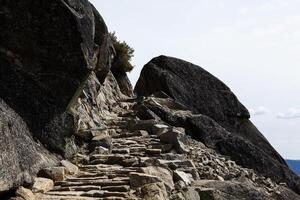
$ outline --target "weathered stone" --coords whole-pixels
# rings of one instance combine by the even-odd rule
[[[190,200],[200,200],[200,196],[197,191],[193,188],[188,188],[187,190],[183,192],[184,194],[185,199]],[[201,200],[206,200],[206,199],[202,197]]]
[[[104,190],[113,191],[122,192],[126,192],[130,190],[130,187],[127,185],[123,185],[119,186],[105,186],[101,188]]]
[[[165,143],[169,143],[173,144],[175,148],[178,153],[188,153],[189,151],[189,150],[185,144],[187,139],[186,140],[186,135],[182,132],[179,131],[175,129],[172,129],[159,135],[160,140]]]
[[[112,65],[111,70],[118,83],[120,89],[122,93],[130,97],[134,96],[133,95],[133,88],[130,81],[127,76],[125,71],[119,67],[118,67],[120,64],[117,57],[113,61]]]
[[[156,125],[156,120],[149,119],[151,120],[135,120],[129,121],[129,123],[127,125],[129,130],[133,131],[140,130],[144,130],[149,132],[150,133],[152,132],[152,128],[155,123]]]
[[[174,173],[174,180],[177,181],[182,181],[186,184],[184,185],[190,185],[193,180],[194,180],[192,175],[188,173],[182,172],[184,171],[175,170]]]
[[[143,173],[131,173],[129,174],[130,180],[130,184],[132,188],[136,188],[141,187],[147,184],[162,182],[162,181],[159,177]]]
[[[144,120],[148,120],[150,119],[155,120],[157,121],[161,119],[152,111],[145,106],[143,105],[139,105],[135,107],[138,107],[134,109],[137,111],[136,112],[136,116],[140,118],[138,119]]]
[[[215,190],[211,188],[206,188],[198,189],[197,187],[197,190],[200,196],[200,199],[209,200],[215,200],[220,198],[217,198],[218,194],[219,193]]]
[[[160,149],[146,149],[146,154],[155,156],[160,155],[162,150]]]
[[[158,136],[159,136],[164,133],[168,131],[170,127],[164,124],[157,124],[153,125],[152,129],[152,133]]]
[[[101,146],[108,149],[111,149],[112,142],[112,138],[110,136],[104,135],[106,136],[102,135],[101,136],[97,136],[93,138],[90,144],[90,148],[94,149],[95,148],[99,146]]]
[[[177,194],[173,194],[170,196],[170,200],[186,200],[182,193],[175,193]]]
[[[101,146],[97,146],[99,147],[95,147],[95,149],[92,154],[109,154],[110,153],[109,149]]]
[[[78,171],[78,167],[72,163],[66,160],[62,160],[61,163],[61,165],[65,167],[66,174],[76,174]]]
[[[195,168],[195,165],[192,160],[162,160],[160,159],[158,160],[160,164],[164,164],[168,165],[171,169],[184,168]]]
[[[49,168],[45,168],[39,171],[38,176],[51,179],[55,182],[62,181],[64,180],[65,176],[65,167],[47,167]]]
[[[149,167],[145,167],[141,168],[141,171],[146,174],[152,175],[158,177],[163,181],[165,185],[169,192],[170,191],[173,189],[174,189],[173,176],[172,172],[168,169],[162,167],[150,166]]]
[[[148,200],[166,200],[168,199],[168,195],[165,187],[164,184],[160,183],[150,183],[152,184],[148,184],[142,187],[141,190],[143,199]]]
[[[40,178],[35,178],[34,181],[32,188],[32,191],[36,193],[40,192],[44,193],[49,191],[49,190],[53,189],[54,185],[53,181],[51,179],[43,178],[42,178],[38,177]]]
[[[129,154],[130,153],[130,149],[128,148],[123,148],[121,149],[114,149],[113,148],[112,153],[119,154]]]
[[[19,187],[16,191],[16,193],[15,193],[17,197],[21,197],[22,198],[25,200],[35,200],[35,197],[31,190],[28,189],[21,186],[22,187]]]

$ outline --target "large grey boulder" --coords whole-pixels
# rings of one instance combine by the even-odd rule
[[[163,56],[155,57],[148,63],[144,67],[135,88],[135,92],[140,96],[147,96],[162,91],[186,106],[195,113],[203,114],[208,116],[217,122],[227,130],[241,137],[262,149],[272,157],[283,163],[286,163],[265,138],[256,128],[249,119],[250,117],[248,110],[241,104],[233,93],[224,83],[202,68],[191,63],[175,58]]]
[[[48,151],[40,144],[35,141],[34,140],[26,124],[18,114],[16,113],[0,98],[0,167],[0,193],[8,190],[22,184],[29,184],[33,181],[31,176],[34,175],[42,168],[48,166],[53,165],[57,162],[55,157],[50,155]]]
[[[101,16],[87,0],[55,0],[51,1],[37,0],[29,0],[25,1],[9,0],[11,1],[0,1],[0,97],[21,116],[28,126],[34,137],[41,141],[51,151],[62,154],[66,157],[70,157],[76,150],[73,134],[73,118],[70,111],[80,92],[83,84],[89,75],[94,70],[101,80],[109,70],[111,55],[110,51],[111,45],[106,26]]]
[[[207,146],[216,150],[224,155],[229,156],[239,164],[245,167],[253,169],[260,174],[271,178],[277,182],[286,182],[295,192],[300,193],[300,180],[286,165],[282,158],[274,149],[264,137],[250,121],[248,111],[237,99],[227,86],[215,77],[200,67],[179,59],[164,56],[160,56],[151,60],[148,64],[145,65],[135,88],[135,92],[140,96],[146,96],[152,94],[156,94],[162,91],[171,97],[162,101],[161,98],[156,98],[154,102],[144,101],[143,107],[152,111],[163,120],[173,126],[181,126],[186,128],[186,131],[196,139],[201,141]],[[194,113],[187,111],[182,112],[177,110],[185,110],[184,107],[180,108],[177,104],[183,104]],[[172,104],[172,98],[176,100]],[[163,106],[158,106],[160,102]]]

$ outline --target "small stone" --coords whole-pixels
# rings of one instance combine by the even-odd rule
[[[42,178],[38,177],[39,178],[35,178],[34,181],[32,188],[32,191],[36,193],[39,192],[44,193],[49,191],[53,189],[54,185],[54,182],[50,179],[46,178]]]
[[[97,136],[93,138],[90,144],[90,148],[92,149],[96,149],[94,148],[101,146],[108,149],[111,149],[112,143],[112,138],[110,136],[106,135],[107,136],[101,135],[99,136]]]
[[[184,133],[184,129],[180,128],[172,128],[172,129],[166,132],[162,133],[159,137],[161,141],[162,142],[166,143],[173,144],[175,148],[178,153],[188,153],[189,151],[189,150],[185,145],[187,139],[185,134]]]
[[[25,200],[35,200],[35,197],[31,190],[28,189],[21,186],[22,187],[19,187],[16,191],[16,193],[15,193],[17,197],[21,197],[22,198]]]
[[[62,160],[61,163],[61,165],[65,167],[65,170],[66,174],[76,174],[78,171],[78,167],[72,163],[66,160]]]
[[[133,189],[141,187],[147,184],[162,182],[162,181],[159,177],[142,173],[131,172],[129,175],[130,179],[130,184]]]
[[[137,130],[136,132],[141,136],[148,136],[149,134],[147,131],[143,130]]]
[[[174,179],[177,181],[183,181],[186,185],[190,185],[193,180],[194,180],[192,175],[188,173],[182,172],[184,171],[175,170],[174,173]]]
[[[103,146],[98,146],[97,148],[96,146],[94,153],[101,154],[109,154],[110,153],[108,148],[102,147]]]
[[[49,168],[45,168],[39,171],[38,176],[51,179],[55,182],[63,181],[65,177],[65,167],[47,167]]]
[[[224,178],[218,175],[217,174],[217,179],[221,181],[224,181]]]
[[[152,129],[152,133],[155,135],[159,136],[164,133],[168,131],[169,130],[169,126],[168,126],[164,124],[157,124],[153,125]]]

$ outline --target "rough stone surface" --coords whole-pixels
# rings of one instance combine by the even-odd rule
[[[171,129],[164,133],[160,134],[159,138],[160,138],[161,141],[165,143],[169,143],[173,144],[176,149],[177,152],[180,153],[187,153],[189,151],[186,145],[185,144],[187,139],[184,133],[179,131],[175,129]]]
[[[63,160],[62,159],[61,164],[65,169],[66,174],[76,174],[78,171],[78,167],[69,161],[65,160]]]
[[[130,173],[130,184],[132,188],[136,188],[141,187],[145,185],[155,183],[162,182],[162,178],[161,180],[159,177],[143,173]]]
[[[41,168],[48,166],[53,165],[57,162],[55,157],[50,155],[48,151],[39,144],[35,142],[26,124],[17,113],[16,113],[0,98],[0,158],[0,192],[1,192],[17,187],[22,184],[30,184],[32,180],[31,176],[36,174]]]
[[[182,181],[186,184],[184,185],[190,185],[193,180],[193,176],[191,174],[187,173],[184,172],[179,170],[175,170],[174,173],[174,179],[178,181]]]
[[[53,189],[54,185],[54,184],[53,180],[47,178],[43,178],[39,177],[37,178],[35,178],[34,181],[32,188],[32,191],[36,193],[38,192],[42,192],[43,193],[47,192],[52,189]]]
[[[16,1],[1,1],[0,16],[1,25],[0,42],[0,97],[24,119],[33,135],[51,150],[69,157],[74,153],[74,140],[72,136],[74,123],[69,111],[72,106],[72,99],[76,99],[77,91],[93,69],[99,73],[105,68],[110,57],[108,50],[109,42],[107,29],[100,15],[96,13],[91,4],[86,0],[77,0],[31,1]]]
[[[172,172],[168,169],[160,167],[151,166],[140,169],[142,172],[147,174],[159,177],[165,184],[167,189],[170,191],[171,190],[174,188],[173,177],[173,176]]]
[[[174,126],[182,126],[186,128],[188,133],[208,146],[215,149],[225,155],[229,156],[239,164],[245,167],[254,169],[259,173],[265,176],[272,178],[279,183],[286,182],[295,191],[300,193],[300,180],[286,165],[284,161],[252,123],[249,119],[249,114],[246,108],[240,103],[236,97],[227,86],[215,77],[200,67],[179,59],[164,56],[160,56],[151,60],[143,69],[134,91],[139,95],[148,95],[163,91],[178,102],[183,104],[196,114],[200,113],[199,117],[188,112],[174,112],[174,106],[167,101],[161,101],[167,109],[157,106],[158,101],[152,103],[146,107],[152,111],[162,119]],[[271,168],[277,170],[268,170]],[[158,80],[154,82],[150,80]]]
[[[162,183],[156,183],[154,184],[148,184],[144,186],[141,188],[142,198],[146,200],[166,200],[168,199],[168,195],[166,189]]]
[[[63,167],[47,167],[49,168],[45,168],[39,171],[38,174],[39,177],[43,177],[51,179],[55,182],[58,181],[56,182],[61,181],[63,181],[65,177],[65,168]]]
[[[16,197],[19,197],[24,199],[25,200],[35,200],[35,197],[31,190],[28,189],[21,186],[22,187],[19,187],[16,191]]]
[[[111,70],[118,83],[120,89],[123,94],[128,96],[131,97],[133,96],[133,88],[129,79],[125,71],[122,70],[115,66],[114,60],[112,66]]]

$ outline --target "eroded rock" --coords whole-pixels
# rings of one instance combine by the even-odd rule
[[[51,179],[38,177],[39,178],[35,178],[34,181],[32,188],[32,190],[34,193],[38,193],[39,192],[44,193],[50,191],[52,188],[53,190],[54,185],[53,181]]]

